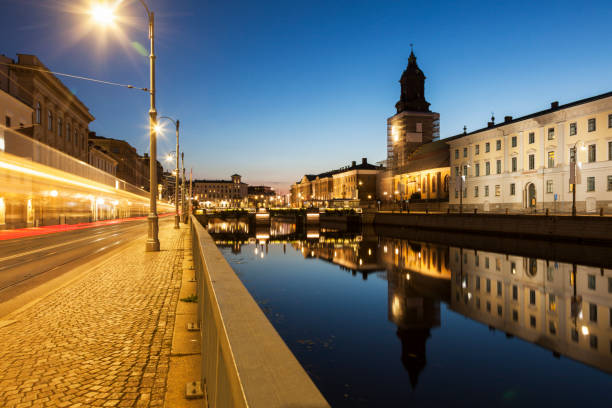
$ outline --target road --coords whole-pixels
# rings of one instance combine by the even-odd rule
[[[5,304],[18,296],[23,294],[71,271],[75,268],[100,258],[125,244],[132,242],[137,239],[143,239],[143,249],[147,228],[147,221],[143,219],[102,226],[15,239],[0,242],[0,305]],[[0,307],[0,317],[10,312],[19,305],[15,305],[10,308]],[[172,222],[171,217],[159,218],[160,223]]]

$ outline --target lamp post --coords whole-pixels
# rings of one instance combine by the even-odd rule
[[[575,217],[576,215],[576,158],[577,152],[575,143],[574,146],[570,150],[570,178],[569,180],[572,187],[572,216]]]
[[[155,105],[155,66],[154,39],[154,13],[150,11],[144,0],[139,0],[147,13],[149,29],[150,49],[150,85],[148,90],[150,97],[149,122],[150,136],[150,159],[149,164],[150,192],[150,205],[148,219],[148,235],[145,248],[146,251],[160,251],[160,243],[158,237],[158,220],[156,204],[157,196],[157,158],[156,137],[158,128],[157,125],[157,113]],[[92,11],[92,16],[101,23],[107,24],[112,22],[113,18],[113,9],[107,6],[103,6],[99,4]]]
[[[179,222],[179,127],[180,123],[178,119],[176,120],[166,116],[163,116],[159,119],[166,119],[171,121],[175,124],[176,130],[176,160],[175,197],[175,224],[174,229],[180,229]]]
[[[186,198],[185,193],[185,187],[186,180],[184,162],[184,152],[181,152],[182,170],[182,221],[183,223],[187,223],[185,198]]]

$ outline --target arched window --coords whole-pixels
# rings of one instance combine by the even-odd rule
[[[48,114],[48,130],[53,130],[53,115],[51,111],[49,109]]]
[[[35,123],[40,124],[41,122],[41,106],[40,102],[37,102],[35,114]]]
[[[449,177],[447,174],[444,179],[444,192],[447,193],[449,192]]]

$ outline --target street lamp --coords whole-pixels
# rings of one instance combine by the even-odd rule
[[[159,119],[165,119],[169,120],[175,124],[176,130],[176,170],[175,193],[175,224],[174,229],[180,229],[179,222],[179,206],[178,202],[179,194],[179,170],[178,172],[179,166],[179,127],[180,123],[178,119],[176,120],[166,116],[163,116]]]
[[[150,211],[148,217],[148,234],[145,251],[160,251],[160,244],[158,236],[158,219],[156,206],[157,174],[157,159],[156,134],[158,130],[157,126],[157,112],[155,106],[155,64],[154,43],[154,13],[151,11],[143,0],[139,0],[147,14],[149,26],[150,52],[150,85],[149,89],[150,99],[149,122],[150,128],[150,158],[149,162],[150,194]],[[114,17],[114,9],[105,4],[96,4],[90,13],[97,22],[107,25],[113,23]]]

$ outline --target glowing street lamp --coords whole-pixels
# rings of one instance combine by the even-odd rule
[[[176,130],[176,165],[175,196],[175,224],[174,229],[180,229],[179,220],[179,186],[178,188],[179,182],[179,128],[180,122],[171,118],[163,115],[160,119],[165,119],[169,120],[175,124]],[[171,161],[172,159],[171,155],[167,155],[167,161]],[[184,201],[184,195],[183,198]]]
[[[149,26],[150,52],[150,85],[149,89],[150,99],[149,121],[150,127],[150,158],[149,162],[150,180],[150,212],[148,218],[148,235],[145,251],[160,251],[160,244],[158,236],[158,221],[156,201],[157,199],[157,159],[156,134],[160,129],[157,125],[157,112],[155,106],[155,64],[154,43],[154,13],[150,11],[144,0],[139,0],[147,14]],[[104,25],[109,25],[113,23],[114,19],[114,8],[105,3],[99,3],[94,5],[90,13],[94,20]]]

